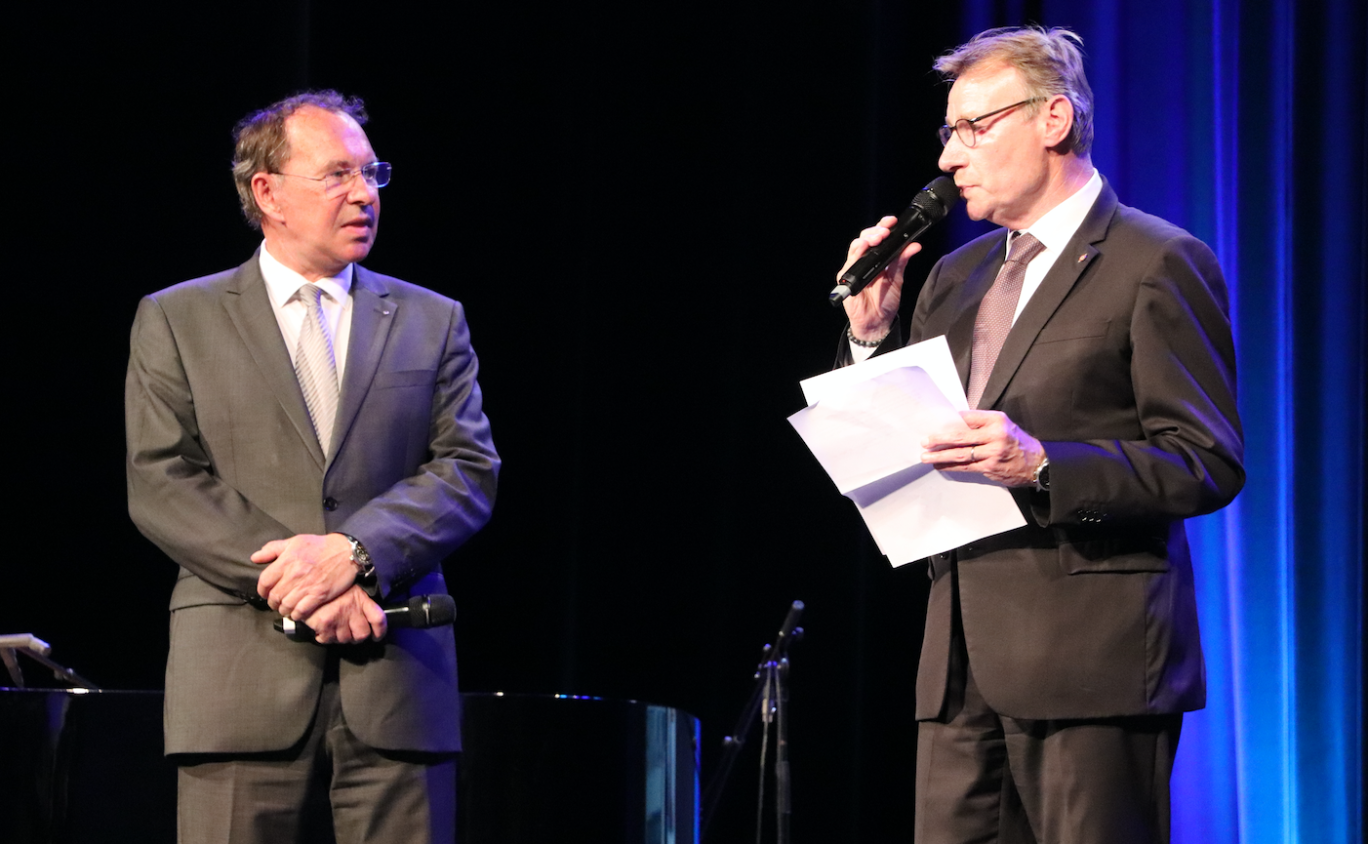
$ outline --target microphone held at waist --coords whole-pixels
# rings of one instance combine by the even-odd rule
[[[383,607],[389,627],[421,629],[453,624],[456,614],[455,602],[451,595],[444,594],[414,596],[403,605]],[[273,625],[288,638],[295,641],[314,641],[315,633],[306,625],[287,618],[279,618]]]
[[[883,271],[892,260],[909,244],[946,216],[959,201],[959,194],[952,178],[943,175],[931,182],[919,192],[891,229],[888,237],[865,253],[840,276],[838,283],[828,296],[832,306],[838,306],[847,298],[858,293]]]

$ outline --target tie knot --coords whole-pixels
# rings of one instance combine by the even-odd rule
[[[1044,244],[1029,233],[1013,232],[1007,261],[1025,264],[1029,262],[1045,248]]]
[[[325,295],[325,291],[318,285],[311,283],[306,283],[297,290],[296,297],[307,305],[311,309],[321,305],[322,296]]]

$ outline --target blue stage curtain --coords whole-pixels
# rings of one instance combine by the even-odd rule
[[[1362,727],[1365,314],[1365,128],[1366,26],[1363,0],[1265,0],[1257,5],[1227,0],[966,2],[961,19],[964,37],[990,26],[1029,23],[1069,27],[1082,34],[1098,108],[1094,163],[1113,183],[1122,201],[1175,222],[1209,243],[1219,255],[1231,287],[1246,445],[1247,487],[1234,504],[1220,513],[1190,522],[1210,689],[1208,709],[1187,717],[1173,781],[1175,842],[1351,844],[1362,841]]]

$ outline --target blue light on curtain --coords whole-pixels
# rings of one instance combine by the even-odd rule
[[[964,5],[964,37],[990,26],[1036,22],[1073,28],[1083,36],[1098,109],[1094,160],[1124,202],[1180,224],[1214,247],[1230,282],[1246,443],[1247,487],[1233,506],[1190,524],[1209,683],[1209,707],[1186,718],[1173,785],[1175,842],[1354,844],[1362,840],[1363,576],[1365,318],[1365,68],[1366,12],[1360,0],[1244,4],[1231,0],[1053,0],[1037,3],[976,1]]]

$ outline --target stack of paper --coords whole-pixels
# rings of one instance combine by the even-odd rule
[[[893,565],[901,565],[1027,524],[1009,492],[974,473],[943,473],[921,463],[923,436],[965,425],[958,414],[968,403],[944,337],[939,337],[801,382],[809,407],[788,418],[843,495],[854,501],[879,547]]]

